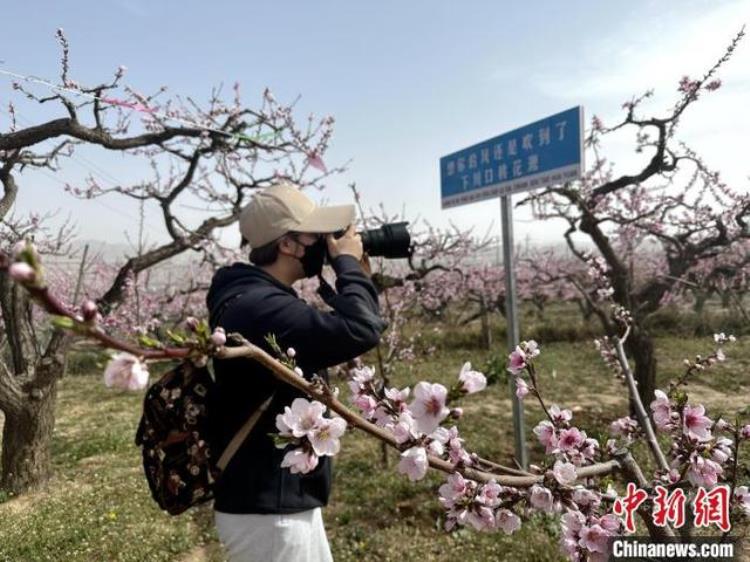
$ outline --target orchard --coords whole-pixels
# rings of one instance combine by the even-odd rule
[[[272,440],[284,453],[281,469],[305,477],[330,456],[334,467],[333,494],[323,514],[334,560],[608,560],[618,539],[637,537],[641,542],[733,546],[738,560],[747,555],[750,520],[750,188],[726,179],[680,135],[701,106],[733,86],[722,75],[746,45],[744,28],[710,47],[715,59],[701,74],[685,75],[675,68],[668,108],[650,103],[656,93],[641,82],[628,87],[645,90],[615,108],[591,103],[581,133],[585,164],[579,176],[515,195],[513,211],[560,235],[553,243],[513,245],[511,262],[499,257],[499,237],[478,223],[443,222],[420,209],[400,211],[356,178],[355,162],[338,165],[333,117],[308,115],[267,88],[214,87],[204,103],[155,82],[144,92],[129,85],[130,69],[114,65],[110,78],[89,82],[76,76],[76,44],[62,28],[53,33],[60,52],[56,79],[5,70],[1,64],[0,166],[0,560],[226,560],[211,520],[211,502],[199,502],[180,515],[168,515],[153,502],[135,437],[146,394],[177,368],[211,371],[215,361],[254,362],[301,395],[274,413]],[[280,346],[272,333],[261,347],[241,333],[209,324],[206,295],[218,267],[248,260],[249,249],[237,240],[237,222],[253,195],[283,180],[305,192],[355,203],[360,233],[406,220],[412,241],[408,258],[370,257],[368,265],[386,327],[374,349],[321,375],[304,371],[301,348]],[[35,210],[41,177],[54,178],[60,200],[93,214],[98,202],[139,210],[129,221],[128,248],[115,258],[80,240],[76,230],[88,217]],[[321,276],[296,282],[296,295],[320,311],[332,310],[325,293],[336,277],[328,265]],[[608,138],[625,134],[631,161],[618,167],[608,154]],[[528,463],[514,450],[514,404],[521,404]],[[96,161],[103,153],[127,163],[127,182],[107,174]],[[508,343],[514,317],[521,327],[519,340]],[[69,171],[80,163],[89,169],[83,178]]]

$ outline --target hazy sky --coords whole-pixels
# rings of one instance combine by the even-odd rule
[[[129,68],[125,82],[140,91],[153,91],[165,83],[172,93],[207,99],[213,84],[241,82],[246,104],[252,104],[267,85],[281,101],[290,101],[301,93],[300,114],[335,115],[336,131],[326,162],[330,166],[354,159],[347,174],[331,179],[325,197],[336,202],[351,200],[346,184],[356,180],[369,206],[384,202],[389,210],[421,215],[439,226],[449,221],[483,230],[499,218],[499,202],[488,201],[445,211],[440,210],[438,157],[571,106],[584,105],[587,121],[595,113],[611,124],[620,113],[621,102],[652,87],[657,93],[650,107],[659,114],[674,102],[677,83],[682,75],[698,76],[709,67],[750,15],[750,0],[705,0],[605,2],[557,1],[517,3],[480,1],[272,1],[131,1],[20,2],[5,0],[0,21],[0,68],[55,79],[59,73],[59,53],[53,34],[61,26],[71,43],[72,78],[89,84],[105,80],[120,63]],[[733,184],[748,187],[748,132],[750,128],[750,46],[747,39],[720,75],[725,86],[701,101],[683,120],[683,137]],[[78,181],[91,170],[111,182],[149,175],[147,170],[126,169],[115,155],[100,150],[88,151],[55,174],[24,179],[17,210],[57,210],[76,221],[80,237],[118,241],[135,223],[136,209],[115,196],[98,202],[77,202],[62,192],[62,183]],[[528,210],[516,212],[516,238],[545,243],[559,240],[559,228],[530,220]],[[627,137],[604,146],[625,172],[638,164]],[[0,132],[8,129],[7,104],[11,96],[10,80],[0,75]],[[157,215],[150,214],[148,229],[153,240],[163,233]],[[22,126],[49,117],[49,113],[22,113]]]

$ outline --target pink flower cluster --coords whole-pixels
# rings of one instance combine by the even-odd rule
[[[609,429],[610,435],[614,438],[607,440],[606,447],[607,452],[611,454],[620,448],[632,444],[636,439],[642,435],[641,428],[637,420],[629,416],[625,416],[611,422]]]
[[[317,468],[320,456],[333,456],[340,451],[340,438],[346,430],[347,422],[341,417],[325,418],[326,406],[319,401],[310,401],[304,398],[296,398],[290,406],[285,407],[284,412],[276,416],[276,426],[279,431],[277,442],[277,447],[284,448],[291,444],[296,446],[287,452],[280,466],[289,468],[292,473],[307,473]]]
[[[380,388],[373,369],[365,366],[357,367],[349,371],[349,386],[352,393],[352,402],[361,412],[365,418],[390,432],[397,443],[403,447],[397,470],[413,481],[420,480],[426,475],[430,456],[447,460],[457,466],[468,466],[475,462],[465,449],[456,426],[447,428],[442,425],[451,417],[461,417],[461,408],[448,408],[449,400],[480,391],[486,387],[486,377],[481,373],[472,369],[471,364],[467,362],[462,366],[456,383],[450,390],[441,384],[422,381],[415,384],[412,401],[408,402],[411,392],[411,388]]]
[[[680,79],[678,91],[685,94],[695,94],[700,86],[700,81],[696,80],[692,80],[686,75]]]
[[[670,452],[671,458],[671,476],[667,475],[668,480],[673,480],[684,472],[692,485],[711,488],[717,484],[724,473],[728,462],[733,459],[735,452],[735,443],[727,437],[717,437],[713,432],[733,430],[732,425],[722,419],[715,423],[706,414],[703,404],[693,405],[688,403],[681,406],[660,390],[655,390],[656,398],[650,405],[655,425],[659,430],[672,436],[674,445]],[[739,430],[741,436],[744,428]]]
[[[540,352],[537,342],[533,340],[521,342],[509,356],[509,364],[508,371],[515,375],[520,374]]]
[[[622,522],[615,514],[606,514],[598,517],[592,513],[586,515],[580,511],[570,510],[563,515],[561,519],[562,526],[561,547],[571,561],[586,560],[592,562],[603,562],[609,559],[608,548],[608,541],[611,537],[622,534]]]
[[[548,409],[550,419],[541,421],[533,430],[540,442],[545,448],[545,453],[553,455],[559,460],[570,462],[576,466],[580,466],[593,462],[599,450],[598,442],[594,439],[587,437],[586,432],[571,425],[572,414],[570,410],[560,409],[558,405],[553,405]]]
[[[459,473],[452,473],[447,477],[446,481],[439,489],[439,502],[447,510],[445,526],[446,530],[451,530],[457,525],[470,525],[478,531],[488,531],[501,530],[510,535],[521,527],[521,520],[516,514],[505,506],[509,505],[519,498],[519,493],[515,488],[500,486],[496,482],[491,481],[481,485],[475,481],[465,478]]]

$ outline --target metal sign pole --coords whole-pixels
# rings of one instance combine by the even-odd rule
[[[507,341],[509,350],[513,351],[519,342],[519,326],[516,303],[516,287],[513,257],[513,247],[512,194],[501,195],[501,216],[503,247],[503,264],[505,277],[506,295],[505,300],[507,331]],[[528,454],[525,439],[525,432],[522,401],[516,396],[514,379],[510,377],[510,393],[512,406],[516,460],[524,469],[528,469]]]

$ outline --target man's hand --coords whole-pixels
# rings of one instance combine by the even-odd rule
[[[369,257],[367,253],[364,253],[361,260],[360,259],[360,264],[363,270],[368,277],[372,277],[372,271],[370,262]]]
[[[328,234],[326,238],[331,259],[334,259],[341,255],[350,255],[361,262],[363,255],[363,246],[361,236],[355,232],[354,225],[350,225],[342,237],[336,239],[332,234]]]

